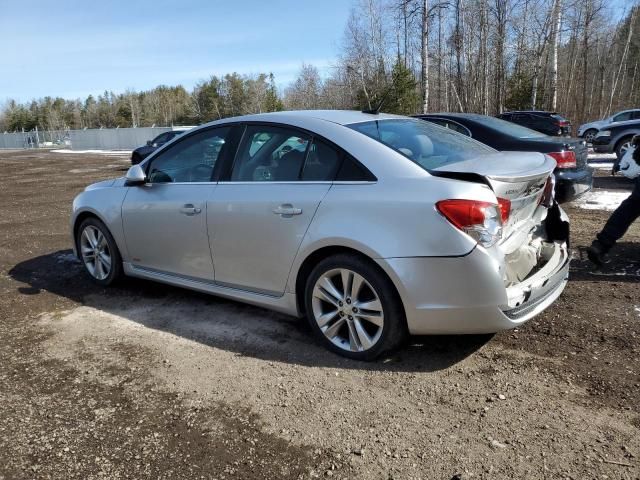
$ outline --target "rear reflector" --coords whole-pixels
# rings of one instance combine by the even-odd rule
[[[564,150],[566,151],[548,153],[548,155],[555,159],[557,163],[557,168],[574,168],[577,166],[577,162],[575,152]]]
[[[503,225],[506,224],[509,218],[510,213],[511,209],[511,201],[508,199],[502,198],[498,198],[498,203],[500,211],[501,217],[501,218]]]

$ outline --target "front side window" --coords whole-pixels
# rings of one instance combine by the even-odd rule
[[[231,174],[231,181],[251,182],[280,181],[296,181],[300,179],[310,140],[309,136],[297,130],[281,127],[248,125],[238,150]]]
[[[208,182],[212,179],[214,167],[222,152],[231,127],[221,127],[202,131],[187,137],[170,146],[151,161],[147,175],[151,183],[192,182]]]
[[[613,120],[615,122],[619,122],[624,121],[631,120],[631,118],[632,112],[623,112],[623,113],[616,115]]]
[[[380,142],[405,156],[426,170],[432,169],[473,158],[479,155],[495,153],[496,150],[453,131],[421,120],[405,119],[390,119],[353,124],[349,127]]]

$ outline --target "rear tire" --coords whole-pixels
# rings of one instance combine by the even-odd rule
[[[370,361],[400,346],[407,337],[407,329],[404,311],[400,298],[393,284],[380,268],[369,260],[350,254],[336,254],[319,262],[308,277],[305,290],[305,304],[308,320],[312,329],[323,344],[332,351],[343,356],[357,360]]]
[[[116,243],[105,224],[95,217],[90,217],[83,221],[77,231],[76,240],[76,245],[79,257],[92,281],[101,286],[108,286],[114,284],[123,276],[122,260],[118,249]]]

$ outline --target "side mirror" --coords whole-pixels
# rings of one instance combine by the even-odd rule
[[[134,165],[129,168],[125,177],[125,186],[132,186],[141,185],[146,183],[146,175],[144,171],[140,165]]]

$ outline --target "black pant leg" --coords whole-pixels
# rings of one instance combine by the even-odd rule
[[[618,240],[625,234],[629,227],[640,215],[640,179],[637,179],[633,190],[630,196],[622,202],[618,208],[613,212],[602,230],[597,236],[598,240],[607,248],[613,247]]]

